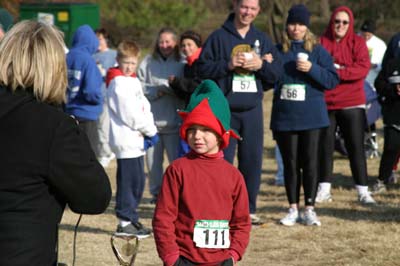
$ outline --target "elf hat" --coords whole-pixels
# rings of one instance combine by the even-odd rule
[[[228,102],[227,101],[221,90],[213,80],[204,80],[195,90],[192,94],[190,100],[186,109],[178,112],[183,120],[183,123],[180,129],[180,135],[182,139],[186,140],[186,132],[189,127],[195,124],[204,126],[212,129],[221,137],[222,141],[220,146],[221,150],[229,145],[229,139],[231,136],[237,139],[241,138],[235,131],[230,128],[230,122],[231,116]]]

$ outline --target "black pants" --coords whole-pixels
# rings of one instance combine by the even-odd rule
[[[97,146],[98,138],[97,126],[96,121],[90,121],[84,120],[86,121],[78,120],[79,122],[79,127],[86,133],[90,143],[92,149],[96,154],[97,150]]]
[[[180,256],[178,260],[175,262],[174,266],[191,266],[200,265],[199,263],[195,263],[182,256]],[[223,261],[220,264],[216,264],[216,266],[234,266],[232,258],[230,258]]]
[[[334,110],[329,112],[330,126],[327,128],[322,130],[321,133],[320,143],[319,182],[331,182],[333,171],[333,158],[336,124],[340,127],[350,162],[350,166],[354,180],[356,185],[367,186],[367,168],[366,163],[364,142],[365,116],[365,110],[361,108],[351,108],[353,109]]]
[[[286,192],[288,198],[289,204],[299,203],[300,195],[300,188],[303,182],[305,205],[308,206],[313,206],[315,201],[318,176],[317,177],[318,171],[318,141],[320,133],[320,129],[315,129],[313,130],[281,132],[274,131],[274,137],[280,149],[284,166],[284,177]]]
[[[400,131],[399,131],[392,127],[384,127],[384,145],[383,152],[380,163],[379,172],[379,179],[387,183],[393,169],[393,166],[397,163],[397,159],[400,151]]]

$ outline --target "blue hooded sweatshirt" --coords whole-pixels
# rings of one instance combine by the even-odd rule
[[[303,48],[303,42],[298,42],[292,41],[290,49],[287,53],[282,51],[282,45],[278,46],[284,66],[284,73],[277,83],[274,93],[273,103],[270,126],[273,131],[297,131],[321,128],[329,126],[329,119],[323,91],[335,88],[339,82],[339,78],[335,70],[332,57],[329,54],[321,45],[316,45],[310,53]],[[295,84],[300,85],[305,87],[305,92],[304,99],[300,101],[282,99],[282,87]],[[312,62],[312,66],[309,72],[301,72],[296,69],[296,60],[298,52],[307,53],[309,56],[308,60]]]
[[[102,110],[102,105],[103,101],[101,89],[102,83],[102,77],[100,72],[92,55],[97,51],[99,44],[97,37],[89,25],[83,25],[78,28],[74,34],[73,39],[72,46],[67,56],[68,79],[67,102],[65,106],[65,112],[76,117],[79,121],[92,121],[97,120]]]
[[[234,23],[234,18],[235,14],[231,13],[221,28],[215,31],[209,36],[204,45],[202,52],[198,61],[198,73],[201,79],[213,79],[219,86],[228,100],[231,110],[239,112],[249,110],[257,106],[262,101],[263,95],[263,91],[274,86],[273,85],[279,78],[283,72],[283,68],[278,51],[266,34],[255,28],[253,24],[251,26],[245,37],[241,36],[236,29]],[[233,71],[229,70],[228,65],[231,59],[232,50],[239,45],[248,45],[254,49],[257,39],[259,44],[260,56],[271,52],[274,60],[271,64],[264,61],[261,69],[253,73],[256,79],[257,93],[240,93],[232,91]]]

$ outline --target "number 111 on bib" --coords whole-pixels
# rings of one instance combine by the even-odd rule
[[[204,248],[229,248],[230,244],[229,235],[229,222],[226,220],[197,220],[195,226],[193,236],[193,240],[196,244],[197,247]]]

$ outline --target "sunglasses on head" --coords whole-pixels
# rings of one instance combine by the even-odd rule
[[[349,24],[349,21],[343,20],[339,20],[338,19],[334,20],[335,25],[336,24],[340,24],[347,25]]]

